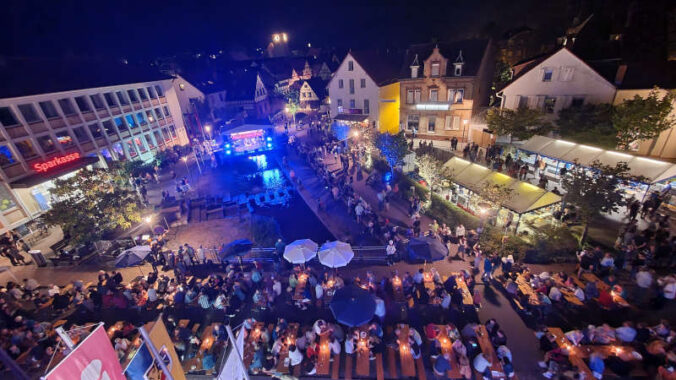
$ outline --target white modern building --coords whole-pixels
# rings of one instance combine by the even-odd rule
[[[0,61],[0,136],[0,233],[15,228],[22,236],[31,233],[31,222],[50,207],[53,180],[70,174],[86,166],[106,167],[108,161],[143,159],[149,161],[158,150],[188,143],[178,97],[171,77],[145,69],[139,70],[130,66],[95,62],[53,62],[16,59]]]
[[[333,120],[352,122],[363,122],[368,120],[370,124],[374,124],[380,129],[399,129],[398,119],[399,97],[398,75],[401,64],[401,57],[391,53],[379,53],[375,51],[349,51],[329,82],[328,87],[330,102],[330,113]],[[381,113],[381,107],[390,104],[396,119],[391,121],[382,119],[389,117]],[[395,124],[391,127],[380,125],[384,123]]]
[[[535,108],[540,109],[555,118],[560,110],[572,106],[577,106],[587,103],[612,103],[616,92],[615,86],[573,53],[566,48],[562,48],[554,53],[540,57],[515,65],[514,70],[514,78],[498,95],[501,99],[501,108],[516,109],[520,107]]]

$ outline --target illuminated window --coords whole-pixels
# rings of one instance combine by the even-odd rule
[[[438,62],[432,62],[431,65],[431,76],[436,76],[434,77],[440,76],[440,63]]]
[[[161,135],[160,132],[161,131],[156,130],[152,132],[158,145],[162,145],[164,144],[164,140]]]
[[[174,125],[170,125],[169,128],[172,138],[177,138],[177,135]]]
[[[119,131],[124,131],[128,130],[127,124],[125,124],[121,117],[117,117],[113,119],[116,127],[117,127]],[[105,121],[104,124],[105,126]]]
[[[15,143],[16,148],[25,159],[29,159],[34,157],[38,155],[37,154],[31,141],[27,139],[28,140],[23,140]]]
[[[407,120],[407,129],[410,130],[417,130],[419,126],[419,115],[408,115]]]
[[[129,141],[126,141],[126,145],[127,151],[130,157],[136,157],[138,154],[138,152],[137,152],[133,142],[131,140],[127,140]]]
[[[147,151],[147,149],[139,137],[133,139],[133,140],[137,147],[140,152],[143,153]]]
[[[165,141],[170,141],[171,139],[171,138],[168,132],[167,128],[162,128],[162,134],[164,138]]]
[[[146,119],[143,112],[138,112],[136,115],[136,117],[141,125],[146,125],[147,123]]]
[[[356,108],[356,103],[355,99],[350,99],[349,103],[350,105],[350,107],[348,108],[352,109]]]
[[[48,153],[52,152],[56,150],[55,144],[50,135],[45,135],[36,138],[39,144],[43,151],[43,152]]]
[[[70,147],[74,145],[74,141],[70,135],[67,131],[63,131],[61,132],[57,132],[56,134],[56,138],[59,143],[62,147],[66,148]]]
[[[125,115],[125,119],[127,123],[127,125],[131,128],[135,128],[138,126],[135,120],[132,115]]]
[[[88,126],[88,127],[94,139],[102,138],[103,136],[103,132],[101,128],[98,123],[95,123]],[[104,122],[104,126],[106,122],[107,123],[110,124],[110,120]],[[112,128],[112,125],[109,126]]]
[[[155,118],[152,111],[151,110],[147,110],[146,112],[146,116],[147,116],[149,122],[153,122],[157,120]]]
[[[149,135],[144,135],[144,137],[148,146],[150,149],[154,149],[155,147],[152,137],[148,134]]]
[[[185,85],[184,83],[180,83],[179,85],[179,89],[182,91],[186,90],[185,89]]]
[[[436,127],[436,117],[434,116],[430,116],[428,119],[428,132],[434,132]]]
[[[17,163],[17,162],[13,154],[8,145],[0,145],[0,166],[4,167],[8,167]]]

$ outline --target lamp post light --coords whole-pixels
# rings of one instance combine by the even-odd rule
[[[207,139],[210,140],[211,138],[210,131],[211,133],[211,125],[207,124],[204,128],[206,133]]]

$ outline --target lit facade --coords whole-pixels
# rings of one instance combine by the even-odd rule
[[[176,91],[171,78],[162,80],[31,95],[0,99],[0,233],[16,227],[21,235],[31,233],[31,226],[26,224],[49,208],[51,197],[49,190],[53,185],[54,179],[66,176],[85,166],[106,167],[106,162],[111,161],[140,159],[149,161],[157,151],[176,145],[189,144]]]

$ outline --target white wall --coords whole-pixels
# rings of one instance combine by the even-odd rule
[[[348,53],[343,61],[328,84],[331,116],[334,117],[338,114],[338,99],[342,99],[344,113],[348,113],[350,108],[350,99],[355,99],[355,108],[359,109],[363,109],[364,99],[369,99],[369,120],[378,120],[379,110],[379,88],[376,84],[354,58]],[[353,95],[349,93],[349,79],[353,79],[355,83],[355,90]],[[354,61],[354,71],[348,71],[348,61]],[[361,89],[360,85],[361,79],[366,79],[366,87]],[[345,83],[342,89],[338,88],[340,78]]]
[[[193,112],[192,106],[190,100],[196,98],[203,102],[205,98],[205,94],[194,86],[184,78],[179,75],[172,81],[172,86],[177,96],[179,104],[183,114]]]
[[[507,86],[503,91],[504,96],[502,106],[509,109],[514,109],[518,108],[520,97],[528,97],[528,108],[535,108],[541,107],[545,96],[556,97],[556,101],[554,109],[554,115],[561,109],[569,107],[574,97],[584,97],[584,103],[612,103],[616,91],[615,87],[567,49],[562,49],[551,56]],[[542,79],[545,68],[550,68],[553,72],[551,81],[545,83]],[[572,79],[568,81],[562,80],[565,67],[573,70]]]

